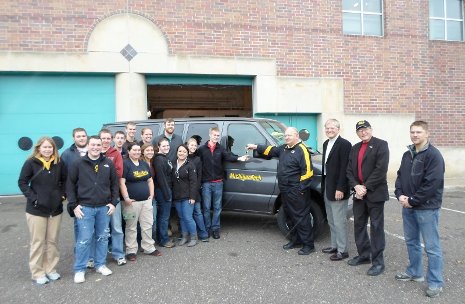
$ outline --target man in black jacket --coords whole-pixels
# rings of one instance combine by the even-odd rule
[[[174,133],[175,127],[175,122],[173,118],[166,118],[163,125],[164,126],[164,130],[162,134],[153,138],[152,142],[154,146],[154,147],[158,146],[159,141],[163,138],[169,139],[168,140],[170,145],[170,149],[167,155],[167,158],[174,164],[177,158],[176,151],[179,146],[183,144],[182,137]]]
[[[277,173],[278,184],[284,209],[292,224],[291,231],[291,241],[282,247],[286,250],[292,249],[303,244],[303,248],[298,251],[298,255],[308,255],[315,251],[312,225],[310,219],[310,203],[306,198],[306,192],[308,191],[313,173],[311,162],[310,154],[307,147],[301,142],[297,129],[293,127],[288,127],[285,132],[285,144],[278,147],[252,144],[247,145],[248,150],[257,150],[257,152],[265,157],[278,157],[279,161]]]
[[[349,193],[350,193],[347,181],[346,172],[350,151],[352,146],[350,142],[339,135],[340,123],[335,119],[329,119],[325,124],[325,132],[328,138],[323,145],[323,153],[322,188],[324,192],[324,197],[327,216],[331,234],[331,246],[321,250],[325,253],[334,254],[330,256],[330,260],[334,261],[338,261],[349,257],[348,248],[347,214]]]
[[[209,141],[198,149],[198,154],[202,161],[202,198],[203,212],[206,230],[212,233],[214,239],[220,239],[220,218],[222,206],[222,199],[224,172],[223,161],[245,161],[249,158],[246,155],[239,157],[228,151],[224,147],[219,144],[220,136],[220,130],[216,127],[209,129]],[[213,216],[210,215],[210,210],[213,205]]]
[[[385,247],[384,218],[384,203],[389,200],[387,181],[387,174],[389,159],[389,150],[387,142],[372,136],[372,129],[370,123],[364,119],[356,123],[356,132],[361,141],[352,147],[347,168],[347,176],[350,189],[355,191],[353,206],[354,220],[354,233],[358,256],[348,261],[348,265],[355,266],[372,263],[372,267],[368,270],[367,274],[371,276],[376,276],[382,273],[385,267],[383,254]],[[367,228],[368,218],[370,218],[370,237],[368,237]]]
[[[443,277],[443,258],[438,229],[439,213],[442,203],[444,184],[444,175],[445,169],[444,160],[440,152],[428,140],[429,135],[427,122],[422,121],[414,121],[410,127],[410,136],[413,143],[404,154],[397,175],[395,186],[395,194],[403,208],[402,213],[405,239],[410,263],[405,272],[399,274],[394,277],[400,281],[415,281],[420,282],[424,280],[423,274],[422,251],[420,235],[423,239],[428,259],[427,278],[428,288],[425,294],[430,297],[437,297],[441,293],[444,282]]]
[[[108,247],[109,229],[110,217],[114,211],[119,198],[119,179],[114,165],[112,161],[101,154],[102,148],[102,140],[97,136],[91,136],[88,141],[88,151],[86,155],[72,163],[69,167],[67,185],[68,207],[74,214],[76,218],[77,233],[76,238],[74,272],[75,270],[74,283],[81,283],[85,281],[85,271],[89,256],[92,239],[95,231],[96,244],[95,259],[95,267],[97,272],[103,275],[109,275],[113,272],[106,267],[106,259]]]

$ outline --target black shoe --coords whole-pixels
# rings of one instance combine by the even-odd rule
[[[325,247],[327,248],[323,248],[322,251],[324,253],[330,254],[335,253],[337,253],[337,248],[329,247]]]
[[[367,271],[367,275],[372,276],[377,276],[384,272],[385,267],[384,265],[374,265]]]
[[[302,244],[301,243],[297,243],[293,241],[290,241],[290,242],[284,245],[283,244],[283,249],[286,250],[288,250],[296,248],[302,247]]]
[[[349,256],[348,252],[342,252],[344,253],[338,252],[336,253],[334,253],[331,257],[330,255],[330,260],[333,261],[338,261],[348,258]]]
[[[348,261],[348,265],[353,266],[357,266],[363,264],[370,264],[371,262],[370,258],[365,258],[358,256],[357,256],[352,259]]]
[[[315,252],[315,248],[313,247],[308,246],[304,245],[303,248],[298,251],[298,254],[301,255],[309,255],[311,253]]]
[[[212,232],[213,238],[216,239],[220,239],[220,234],[218,230],[216,230]]]

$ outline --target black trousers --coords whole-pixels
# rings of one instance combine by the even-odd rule
[[[361,200],[354,199],[353,205],[354,223],[354,231],[355,241],[358,253],[359,256],[363,258],[371,258],[373,265],[384,265],[384,256],[383,254],[385,247],[384,216],[384,201],[380,202],[371,202],[365,199]],[[370,218],[370,238],[368,235],[367,228],[368,218]]]
[[[301,243],[306,246],[314,247],[313,228],[310,219],[310,201],[306,201],[305,196],[306,195],[302,195],[298,189],[293,189],[289,191],[281,193],[281,197],[283,201],[283,206],[286,214],[291,225],[290,226],[291,239],[296,242]]]

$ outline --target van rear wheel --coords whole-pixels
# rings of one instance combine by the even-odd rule
[[[318,237],[323,227],[325,221],[324,216],[322,211],[318,205],[312,201],[310,211],[310,220],[312,224],[313,230],[313,234],[315,240]],[[290,234],[290,229],[291,225],[287,215],[282,205],[277,214],[277,221],[278,227],[281,232],[286,238],[290,240],[291,235]]]

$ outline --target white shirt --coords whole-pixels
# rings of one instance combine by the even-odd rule
[[[326,176],[326,165],[328,157],[329,156],[332,149],[336,140],[338,139],[339,135],[338,133],[338,135],[328,141],[328,143],[325,155],[324,164],[325,167],[324,170]]]

